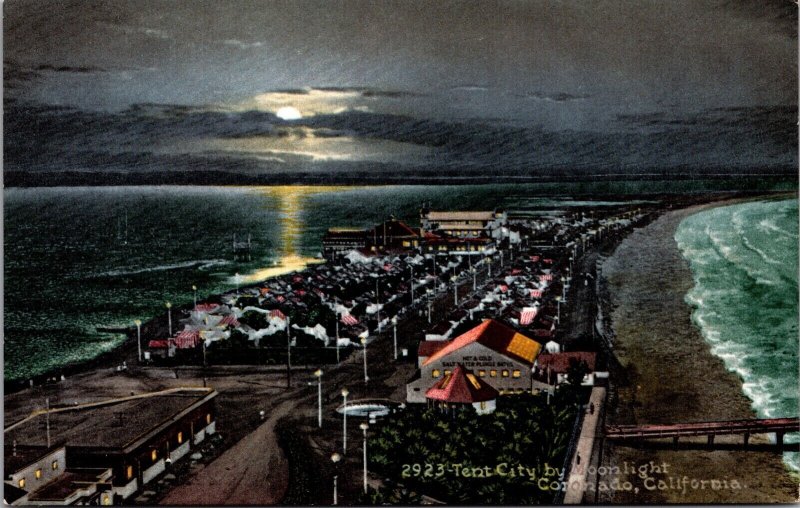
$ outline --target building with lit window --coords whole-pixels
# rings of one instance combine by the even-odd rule
[[[529,392],[533,390],[532,370],[542,348],[542,344],[506,325],[491,319],[487,319],[477,326],[443,345],[421,348],[427,356],[419,364],[419,368],[407,385],[407,403],[426,403],[426,392],[444,376],[451,375],[458,364],[473,372],[480,381],[487,383],[501,395],[516,393]]]
[[[505,228],[508,220],[507,213],[501,210],[491,211],[432,211],[425,208],[420,211],[420,221],[423,232],[432,232],[454,238],[466,239],[473,238],[490,238],[496,240],[503,238],[507,232]]]
[[[11,425],[5,429],[5,442],[33,448],[47,449],[48,442],[45,427],[49,427],[49,441],[61,444],[60,452],[36,462],[43,464],[41,473],[65,469],[69,465],[69,471],[109,470],[108,477],[97,481],[110,483],[110,489],[114,495],[113,504],[121,502],[165,471],[169,464],[180,459],[209,435],[216,432],[214,400],[218,393],[209,388],[177,388],[77,406],[54,409],[49,412],[49,422],[43,412]],[[27,468],[24,473],[18,472],[10,478],[15,486],[23,489],[36,479],[36,468],[29,475]],[[5,458],[7,465],[14,451],[5,446]],[[86,480],[73,476],[66,479],[73,483]],[[28,502],[34,500],[29,493]]]
[[[432,387],[427,390],[425,397],[429,402],[443,409],[457,409],[472,406],[478,414],[491,414],[496,408],[496,398],[500,393],[487,383],[479,379],[473,372],[458,364],[452,372],[441,377]]]
[[[5,482],[4,487],[4,501],[11,506],[39,506],[80,504],[85,505],[112,505],[114,500],[111,482],[112,472],[110,468],[68,468],[66,461],[66,449],[63,445],[53,446],[20,446],[12,442],[4,457]]]

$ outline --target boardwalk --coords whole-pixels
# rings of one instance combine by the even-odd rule
[[[650,438],[672,438],[677,442],[678,438],[684,436],[708,436],[709,443],[713,443],[714,435],[724,435],[739,434],[744,435],[744,443],[747,444],[750,434],[756,434],[775,433],[777,445],[782,445],[784,433],[800,431],[800,418],[761,419],[754,419],[723,421],[715,421],[673,424],[649,425],[629,425],[607,426],[604,433],[608,439],[619,440],[638,440]]]

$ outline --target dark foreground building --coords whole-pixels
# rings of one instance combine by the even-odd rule
[[[41,491],[69,494],[68,490],[94,480],[96,492],[110,492],[113,496],[93,496],[95,492],[89,492],[87,500],[96,504],[119,504],[166,470],[168,463],[177,461],[208,436],[216,432],[214,400],[218,393],[209,388],[178,388],[78,406],[51,409],[49,415],[41,412],[9,426],[5,431],[5,474],[6,490],[10,485],[24,502],[19,504],[34,504]],[[50,498],[45,504],[73,504]],[[31,450],[27,458],[19,456],[22,450]]]

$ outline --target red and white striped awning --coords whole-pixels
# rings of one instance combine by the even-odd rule
[[[520,318],[520,325],[530,325],[538,313],[538,309],[535,307],[525,307],[522,311]]]
[[[531,289],[530,292],[530,296],[533,298],[541,298],[543,294],[543,291],[538,289]]]
[[[343,314],[341,318],[341,322],[346,325],[351,326],[355,325],[359,323],[358,319],[348,313],[349,314]]]
[[[201,303],[203,304],[198,304],[195,309],[199,312],[211,312],[215,310],[219,307],[219,304],[213,303]]]
[[[286,317],[284,313],[278,309],[273,309],[275,310],[270,311],[269,316],[271,318],[277,318],[282,320],[286,320]]]
[[[543,275],[539,275],[538,278],[541,281],[552,281],[554,277],[553,274],[541,274]]]
[[[240,323],[234,314],[231,314],[224,316],[220,322],[220,325],[225,326],[238,327]]]
[[[199,335],[199,331],[185,330],[176,335],[175,340],[176,347],[180,349],[187,349],[196,347],[200,343]]]

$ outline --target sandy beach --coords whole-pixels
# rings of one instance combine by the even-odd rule
[[[614,387],[609,401],[608,424],[641,424],[755,418],[750,401],[743,395],[741,378],[726,369],[721,359],[712,355],[700,332],[690,320],[691,309],[684,301],[684,296],[693,284],[690,268],[673,239],[677,227],[684,218],[705,208],[725,203],[715,203],[668,212],[648,226],[629,235],[603,264],[601,269],[611,308],[610,316],[615,335],[614,348],[627,374],[627,382]],[[622,474],[618,479],[630,482],[638,491],[612,491],[599,495],[599,502],[628,503],[744,503],[794,502],[798,500],[798,479],[788,472],[779,453],[771,450],[755,451],[724,449],[726,444],[742,441],[740,437],[719,438],[714,449],[688,444],[686,449],[675,450],[668,447],[637,448],[605,445],[604,465],[641,464],[645,463],[668,464],[668,473],[662,476],[703,480],[717,479],[739,484],[741,488],[709,489],[677,488],[649,490],[635,474]],[[768,443],[765,436],[753,436],[752,443]]]

